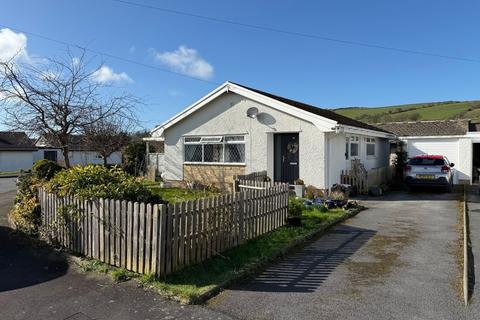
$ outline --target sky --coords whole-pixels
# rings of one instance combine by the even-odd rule
[[[65,54],[66,46],[43,38],[49,38],[87,48],[94,64],[101,67],[95,75],[95,81],[112,84],[141,98],[145,104],[139,112],[142,127],[149,129],[173,116],[224,82],[228,80],[325,108],[356,106],[379,106],[450,100],[472,100],[480,98],[480,40],[478,42],[480,1],[416,0],[390,1],[354,0],[320,1],[253,1],[181,1],[127,0],[134,3],[166,9],[157,10],[112,0],[2,0],[0,14],[0,58],[22,49],[22,58],[26,60],[38,57],[60,57]],[[470,59],[475,61],[458,60],[368,47],[295,35],[293,33],[307,34],[336,39]],[[238,24],[218,23],[215,19],[233,21],[243,24],[285,30],[290,34],[246,27]],[[208,16],[211,20],[196,18],[191,15]],[[168,10],[190,14],[190,16],[175,14]]]

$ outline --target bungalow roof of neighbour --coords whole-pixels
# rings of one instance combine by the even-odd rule
[[[297,101],[248,87],[232,82],[227,81],[223,84],[181,112],[165,122],[157,126],[152,130],[152,134],[158,131],[157,136],[162,136],[164,130],[180,121],[222,94],[228,92],[233,92],[259,102],[266,105],[312,122],[316,125],[328,130],[335,130],[334,126],[338,125],[361,130],[367,130],[371,132],[376,132],[387,137],[393,137],[392,133],[384,129],[355,120],[341,115],[329,110],[320,108]]]
[[[88,151],[91,149],[88,145],[85,136],[81,135],[71,135],[69,142],[69,151]],[[39,138],[38,138],[35,144],[38,148],[50,148],[61,149],[61,144],[53,136],[49,135],[43,135]]]
[[[405,122],[396,122],[376,124],[374,125],[376,126],[393,133],[399,137],[412,136],[456,136],[465,135],[470,131],[477,131],[475,130],[468,130],[472,125],[469,120],[439,120],[435,121],[427,121]]]
[[[0,151],[33,151],[38,150],[26,134],[25,132],[7,132],[3,131],[5,132],[0,132]]]

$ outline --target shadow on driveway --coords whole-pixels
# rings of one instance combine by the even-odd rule
[[[46,248],[32,248],[30,242],[23,236],[12,229],[4,226],[0,226],[0,292],[12,290],[32,286],[41,283],[46,282],[64,275],[68,269],[68,264],[65,258],[60,254]]]
[[[377,233],[375,231],[346,225],[340,225],[332,231],[322,237],[322,241],[315,241],[300,252],[281,261],[277,264],[271,267],[244,287],[240,288],[242,290],[271,292],[314,292],[329,276],[336,268],[339,265],[352,255],[366,243],[371,238]]]

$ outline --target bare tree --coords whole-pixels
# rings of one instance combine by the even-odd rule
[[[104,165],[108,165],[108,157],[128,144],[130,140],[130,133],[136,123],[134,119],[127,117],[115,115],[96,121],[89,125],[84,127],[83,132],[86,144],[90,150],[95,151],[102,157]]]
[[[9,127],[47,137],[60,146],[65,160],[65,166],[70,168],[69,151],[69,142],[72,135],[82,132],[84,128],[93,126],[97,122],[113,117],[133,117],[136,99],[127,94],[112,97],[107,95],[107,87],[95,82],[92,75],[99,68],[89,71],[84,52],[78,57],[74,57],[69,50],[67,59],[45,59],[40,63],[19,65],[14,63],[14,59],[4,62],[0,61],[0,104],[3,108],[6,116],[5,123]]]

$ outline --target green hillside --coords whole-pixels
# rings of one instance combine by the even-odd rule
[[[421,103],[371,108],[365,107],[356,107],[336,109],[334,111],[342,115],[369,123],[374,123],[398,121],[440,120],[461,119],[471,119],[476,121],[480,121],[480,101],[446,101],[444,102]]]

